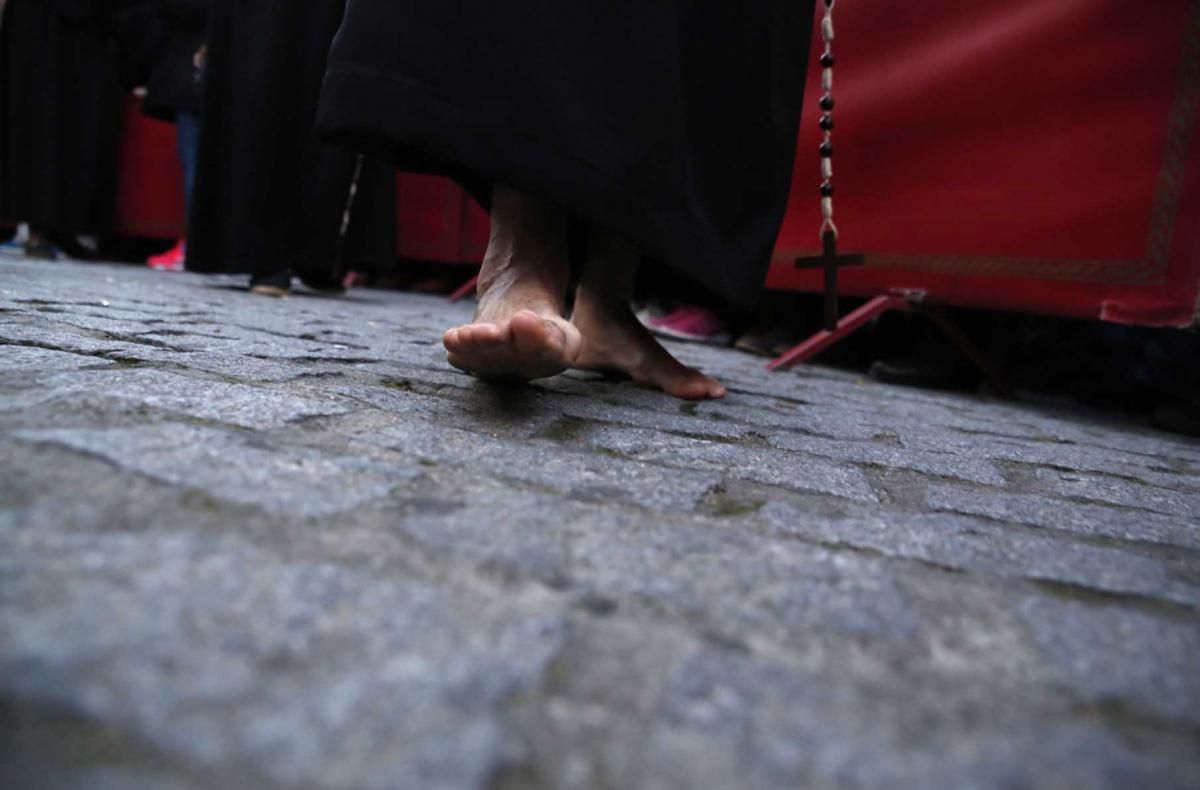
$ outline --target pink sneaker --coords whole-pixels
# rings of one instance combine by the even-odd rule
[[[183,271],[186,254],[186,240],[180,239],[171,249],[161,254],[149,257],[146,262],[150,268],[163,271]]]
[[[721,318],[711,311],[699,306],[681,305],[672,311],[660,317],[649,317],[648,326],[654,333],[664,337],[716,346],[727,346],[731,344],[732,338],[727,326]]]
[[[634,313],[636,318],[644,327],[653,331],[653,326],[652,322],[665,316],[670,313],[674,309],[654,300],[652,300],[641,305],[633,304]]]

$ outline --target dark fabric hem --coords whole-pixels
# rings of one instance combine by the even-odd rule
[[[688,229],[696,226],[683,207],[676,212],[654,208],[631,198],[619,179],[557,145],[517,129],[500,120],[476,116],[440,98],[424,86],[368,71],[335,66],[326,74],[316,128],[325,137],[391,163],[404,170],[449,176],[464,186],[474,197],[485,199],[492,183],[502,183],[558,205],[572,214],[626,238],[648,256],[659,259],[740,308],[752,306],[760,294],[772,250],[762,250],[753,264],[732,272],[725,263],[723,251],[695,239]]]

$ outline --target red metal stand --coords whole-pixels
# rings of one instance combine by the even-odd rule
[[[787,369],[809,359],[845,337],[853,333],[872,320],[891,310],[908,311],[911,307],[909,301],[902,297],[890,295],[875,297],[840,320],[835,330],[822,330],[767,365],[768,370]]]
[[[888,311],[914,312],[930,320],[955,349],[981,374],[995,396],[1010,400],[1016,396],[999,369],[993,365],[942,307],[921,302],[923,294],[915,293],[908,296],[887,295],[875,297],[842,319],[834,331],[822,330],[767,365],[768,370],[787,369],[809,359]]]
[[[448,298],[451,303],[457,302],[469,294],[475,291],[478,279],[478,276],[474,276],[461,286],[450,294]]]

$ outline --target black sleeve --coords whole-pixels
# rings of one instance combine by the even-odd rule
[[[171,22],[189,30],[197,30],[206,28],[209,7],[209,0],[161,0],[164,13]]]
[[[159,0],[138,0],[115,14],[113,29],[117,46],[118,63],[123,85],[131,87],[145,84],[166,40],[162,22],[161,10],[158,5]]]

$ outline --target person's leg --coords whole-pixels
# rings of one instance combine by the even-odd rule
[[[180,111],[176,115],[177,145],[177,154],[182,169],[185,205],[189,218],[195,181],[196,163],[200,130],[200,114],[192,112]]]
[[[25,243],[24,251],[26,257],[38,259],[53,260],[58,258],[58,249],[55,243],[55,233],[49,229],[31,224]]]
[[[581,333],[583,344],[574,366],[581,369],[624,373],[636,381],[659,389],[680,399],[697,400],[723,397],[726,391],[723,385],[675,359],[636,319],[630,306],[635,274],[640,255],[635,248],[608,233],[594,231],[590,240],[587,259],[576,293],[572,321]]]
[[[565,217],[561,211],[499,184],[493,189],[489,246],[484,259],[477,290],[479,300],[474,322],[448,330],[442,338],[452,365],[482,378],[525,381],[551,376],[572,367],[581,347],[580,333],[564,318],[569,272]]]
[[[185,211],[185,228],[173,247],[164,252],[148,257],[146,263],[153,269],[169,271],[182,271],[185,265],[186,255],[187,223],[191,210],[199,132],[199,117],[196,113],[177,111],[175,115],[176,139],[176,151],[181,170]]]

